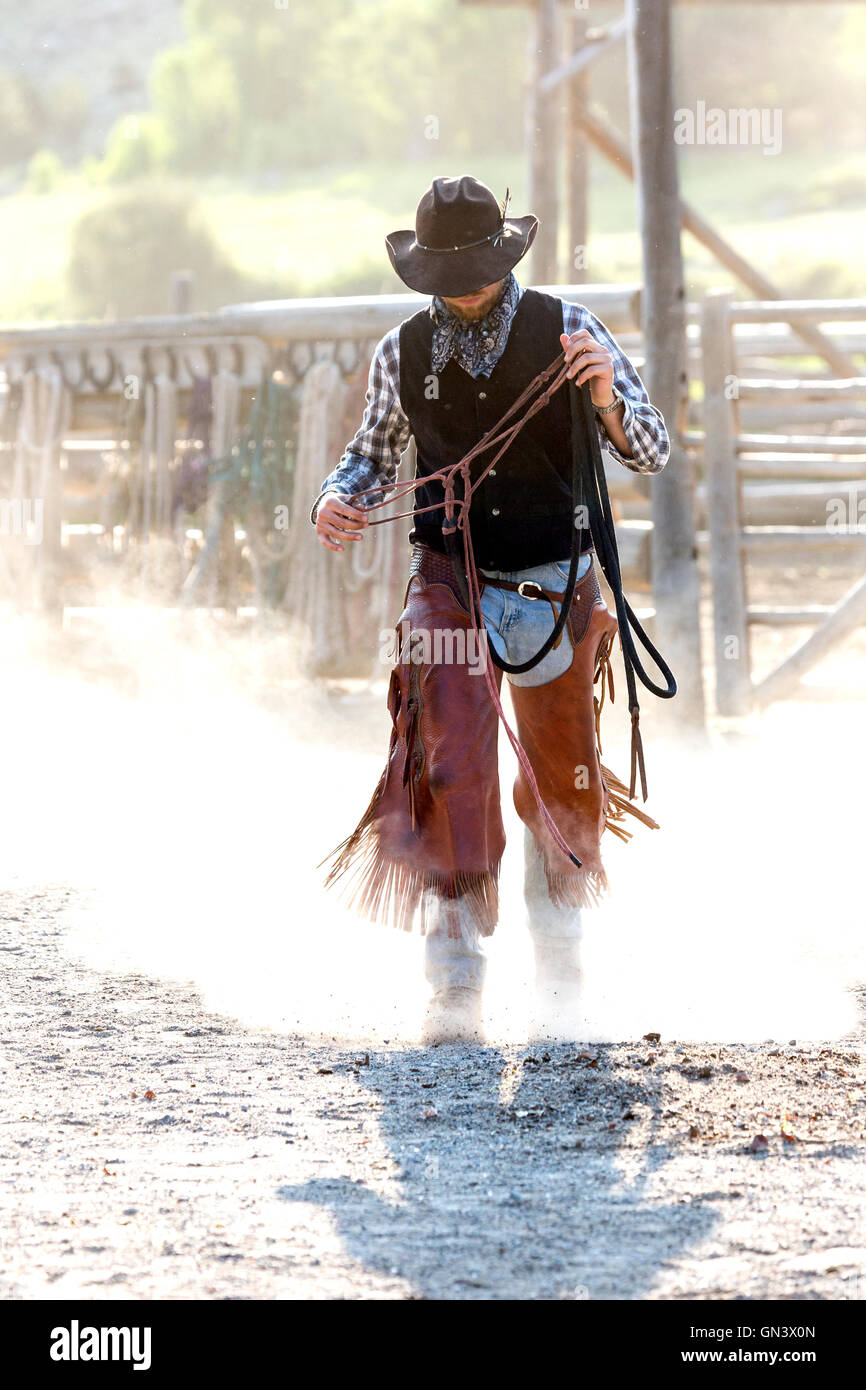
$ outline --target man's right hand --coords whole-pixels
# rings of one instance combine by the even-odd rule
[[[335,493],[326,493],[316,511],[316,532],[321,543],[332,550],[344,551],[343,541],[361,541],[363,530],[370,524],[366,510],[351,506],[342,495]]]

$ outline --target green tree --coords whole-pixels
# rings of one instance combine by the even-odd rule
[[[113,183],[127,181],[157,172],[168,164],[168,143],[162,123],[152,113],[135,113],[120,118],[110,130],[103,159],[95,168],[96,181]]]
[[[27,173],[27,185],[28,191],[40,195],[51,193],[56,189],[63,177],[63,167],[61,161],[53,150],[43,149],[36,152],[29,161]]]
[[[185,13],[188,41],[161,54],[153,66],[150,85],[153,115],[162,133],[160,163],[182,173],[288,170],[328,163],[376,159],[423,158],[437,149],[499,151],[519,147],[522,127],[522,91],[526,16],[522,12],[504,13],[497,20],[495,50],[491,50],[490,15],[443,0],[330,0],[265,7],[260,0],[187,0]]]
[[[26,86],[5,70],[0,69],[0,165],[11,163],[27,158],[36,151],[40,142],[40,122],[38,109],[31,92]]]
[[[214,167],[232,167],[238,156],[240,141],[241,108],[237,78],[231,64],[214,46],[210,39],[195,39],[186,47],[169,49],[155,60],[150,83],[154,111],[163,130],[167,162],[173,169],[183,172],[197,172]]]
[[[73,228],[67,277],[76,311],[85,316],[129,316],[167,312],[170,274],[177,269],[191,269],[195,275],[195,302],[200,309],[212,309],[243,295],[243,280],[228,262],[202,218],[194,200],[183,190],[146,180],[113,191],[103,203],[83,214]]]

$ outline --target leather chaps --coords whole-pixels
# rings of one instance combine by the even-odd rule
[[[351,906],[365,917],[411,930],[416,918],[423,933],[436,898],[462,899],[481,935],[491,935],[498,917],[498,877],[505,843],[497,758],[498,717],[479,662],[489,660],[484,642],[479,653],[471,650],[476,637],[470,615],[459,600],[452,564],[447,557],[421,544],[414,546],[404,609],[395,631],[395,661],[387,696],[392,725],[387,765],[356,829],[328,857],[327,887],[341,880]],[[599,719],[606,692],[613,698],[610,656],[618,625],[604,603],[593,567],[577,585],[568,621],[574,652],[569,669],[541,686],[510,686],[520,742],[528,755],[541,798],[582,866],[576,867],[554,843],[520,768],[513,789],[515,809],[534,835],[541,851],[551,899],[559,905],[587,906],[595,903],[608,886],[599,848],[605,827],[625,840],[631,836],[622,823],[628,813],[654,828],[656,823],[629,801],[627,787],[600,763]],[[460,934],[458,914],[448,913],[449,933]],[[491,662],[498,686],[503,673]],[[497,581],[478,575],[482,586]]]

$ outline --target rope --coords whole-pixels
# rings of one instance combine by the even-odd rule
[[[209,563],[220,551],[227,559],[234,556],[234,524],[229,507],[229,497],[233,484],[232,469],[226,477],[217,477],[207,504],[207,531],[204,556],[208,556],[209,580],[208,604],[213,608],[219,605],[221,580],[230,588],[230,579],[225,573],[221,574],[219,565]],[[240,380],[239,374],[221,367],[212,377],[212,446],[216,460],[222,459],[229,454],[239,426]]]
[[[65,385],[59,367],[46,364],[26,371],[21,380],[21,393],[17,424],[11,495],[17,499],[41,499],[46,510],[45,525],[56,528],[52,543],[33,547],[29,560],[21,556],[20,565],[26,575],[41,574],[44,585],[46,570],[57,560],[53,549],[60,544],[61,516],[51,503],[60,488],[59,455],[71,419],[71,393]],[[8,567],[4,565],[4,578],[8,585],[11,578]]]
[[[171,521],[171,473],[175,457],[177,402],[177,389],[175,383],[162,373],[155,379],[155,418],[154,441],[156,527],[161,536],[169,534]]]
[[[548,404],[554,393],[569,379],[565,355],[563,351],[533,379],[481,441],[454,464],[392,489],[389,501],[400,500],[418,487],[440,482],[444,489],[444,500],[400,515],[416,515],[444,508],[443,534],[478,642],[484,641],[487,652],[501,669],[516,671],[531,669],[550,650],[567,623],[575,584],[580,545],[575,529],[569,576],[558,619],[548,639],[531,660],[516,667],[502,661],[489,643],[481,614],[481,584],[475,562],[468,516],[474,493],[531,418]],[[615,533],[597,431],[593,418],[588,382],[570,396],[573,501],[576,506],[587,490],[591,534],[603,571],[614,594],[622,644],[632,726],[632,745],[630,799],[635,795],[636,778],[639,771],[644,801],[647,793],[635,676],[649,689],[664,699],[676,694],[676,682],[668,667],[646,635],[623,594]],[[484,660],[484,674],[491,699],[527,781],[542,818],[556,844],[576,866],[581,863],[564,840],[542,800],[529,759],[504,714],[490,661]],[[651,682],[639,660],[631,633],[632,627],[667,681],[665,690]],[[496,452],[473,482],[470,466],[473,461],[497,446]],[[387,491],[383,486],[361,490],[350,499],[353,505],[369,495]],[[457,554],[457,531],[463,535],[463,572]],[[381,501],[363,503],[368,510],[383,506]],[[581,444],[589,440],[588,464]],[[584,473],[588,473],[589,489],[584,488]],[[371,520],[373,526],[392,517]]]
[[[305,373],[302,389],[287,548],[291,570],[291,612],[299,628],[301,644],[300,664],[313,675],[339,668],[347,647],[358,637],[345,598],[365,592],[370,596],[369,621],[376,624],[376,632],[389,626],[392,581],[405,541],[398,528],[383,529],[365,536],[362,543],[350,543],[342,557],[324,549],[308,520],[308,498],[318,492],[328,459],[333,456],[348,389],[338,364],[329,358],[315,362]],[[383,520],[391,520],[392,504],[385,501]]]
[[[583,416],[581,423],[584,430],[591,429],[591,454],[587,500],[591,532],[601,566],[614,597],[622,648],[628,695],[628,706],[631,718],[631,764],[629,797],[634,798],[637,776],[639,772],[643,799],[647,797],[646,771],[639,722],[639,707],[636,690],[636,675],[645,687],[660,698],[673,698],[678,687],[672,673],[641,625],[624,595],[615,530],[600,447],[592,418],[591,400],[587,388],[580,395],[580,408],[575,400],[571,400],[573,452],[576,461],[579,435],[577,415],[579,407]],[[653,682],[647,674],[638,656],[633,632],[667,681],[664,689]]]
[[[247,461],[241,470],[248,558],[253,578],[256,609],[278,606],[285,588],[286,535],[275,531],[280,508],[284,507],[293,461],[289,446],[294,433],[293,414],[293,390],[289,383],[272,375],[265,369],[262,374],[239,455]]]
[[[287,544],[292,581],[291,610],[301,632],[301,663],[310,673],[326,669],[344,648],[347,636],[344,607],[340,600],[342,575],[321,546],[307,519],[306,499],[318,492],[325,462],[330,455],[335,422],[341,420],[346,389],[339,366],[333,360],[323,359],[311,365],[304,376],[301,396],[297,446]]]
[[[171,486],[174,461],[177,417],[177,391],[175,383],[163,372],[145,383],[143,394],[143,412],[140,441],[138,490],[135,505],[130,508],[130,527],[139,526],[140,553],[139,578],[141,597],[146,598],[153,584],[162,586],[173,569],[171,558],[174,552],[174,542],[171,538]]]
[[[233,523],[228,512],[229,495],[233,486],[238,462],[226,459],[238,430],[241,384],[239,373],[220,368],[211,378],[211,439],[216,464],[228,462],[228,468],[219,473],[214,472],[215,481],[207,499],[204,547],[195,564],[187,575],[182,586],[183,603],[191,604],[206,575],[210,577],[208,602],[211,607],[218,606],[219,566],[213,562],[225,537],[226,526],[232,525],[231,551],[226,544],[226,551],[233,553],[234,544]]]
[[[63,442],[70,422],[70,399],[59,369],[55,364],[26,371],[21,384],[21,404],[18,415],[12,495],[18,497],[30,495],[43,497],[47,494],[53,457]]]

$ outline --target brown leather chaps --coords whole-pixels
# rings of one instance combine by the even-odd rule
[[[396,663],[390,677],[388,704],[392,725],[387,765],[356,829],[329,856],[328,886],[342,879],[352,906],[363,916],[410,930],[417,914],[421,932],[428,928],[427,914],[439,898],[462,900],[481,935],[491,935],[497,922],[499,870],[505,843],[497,761],[498,716],[479,661],[488,659],[498,685],[502,674],[482,648],[473,652],[474,629],[470,616],[458,598],[451,560],[426,546],[415,545],[403,612],[395,631]],[[599,847],[605,827],[626,840],[631,836],[621,823],[628,812],[652,827],[655,823],[628,800],[627,788],[602,765],[599,754],[599,718],[606,691],[613,697],[610,656],[618,625],[604,604],[593,567],[576,586],[568,626],[574,649],[570,668],[541,686],[510,686],[519,739],[529,758],[541,798],[581,865],[578,869],[560,850],[545,826],[533,794],[519,767],[513,790],[516,811],[535,836],[542,853],[550,896],[557,905],[590,906],[608,886]],[[460,935],[458,914],[448,913],[450,933]]]

